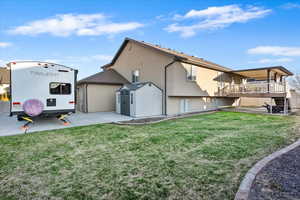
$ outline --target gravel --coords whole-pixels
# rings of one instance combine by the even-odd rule
[[[300,200],[300,147],[298,147],[293,150],[270,162],[257,176],[252,186],[250,193],[249,200],[266,200],[270,199],[275,200],[286,200],[284,199],[293,200]]]

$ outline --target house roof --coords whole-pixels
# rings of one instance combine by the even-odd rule
[[[165,48],[158,45],[156,45],[142,41],[138,41],[130,38],[125,38],[125,39],[121,46],[114,57],[113,58],[111,62],[101,67],[103,68],[107,68],[113,65],[116,61],[128,43],[128,42],[132,42],[139,45],[143,46],[143,47],[152,49],[160,52],[163,54],[173,57],[178,61],[185,63],[191,64],[216,70],[226,72],[232,71],[232,69],[225,67],[209,61],[193,56],[185,54],[181,52],[176,51],[169,48]]]
[[[291,76],[294,74],[285,68],[281,66],[271,66],[273,67],[256,68],[252,69],[236,70],[232,71],[232,73],[238,74],[242,76],[251,78],[264,79],[268,77],[268,71],[271,71],[276,73],[280,75],[287,76]]]
[[[117,85],[121,85],[129,83],[126,79],[113,69],[108,69],[90,76],[79,81],[78,82],[79,86],[81,84],[102,84]]]
[[[10,82],[10,73],[8,69],[4,68],[1,68],[0,66],[0,84],[9,84]]]

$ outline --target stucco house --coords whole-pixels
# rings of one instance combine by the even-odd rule
[[[116,99],[114,94],[122,85],[130,83],[152,82],[162,90],[162,115],[174,115],[183,113],[213,110],[226,106],[238,105],[241,97],[258,97],[274,99],[280,99],[285,103],[287,96],[285,78],[293,74],[285,68],[281,66],[241,70],[234,70],[194,56],[192,56],[167,48],[137,40],[126,38],[110,63],[102,66],[103,71],[79,81],[78,84],[78,106],[79,110],[84,112],[115,111],[115,107]]]

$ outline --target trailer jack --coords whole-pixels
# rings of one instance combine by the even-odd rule
[[[33,120],[31,118],[27,117],[21,117],[22,119],[26,121],[26,123],[20,128],[25,132],[23,133],[27,133],[28,129],[29,129],[29,125],[33,123]]]
[[[67,114],[62,114],[64,115],[60,115],[56,118],[59,118],[57,119],[63,122],[63,125],[67,126],[70,125],[70,122],[67,118],[67,116],[70,116]]]

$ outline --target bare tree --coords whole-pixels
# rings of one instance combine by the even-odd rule
[[[292,78],[290,81],[290,85],[294,88],[293,89],[300,91],[300,74],[296,75],[293,77]]]

